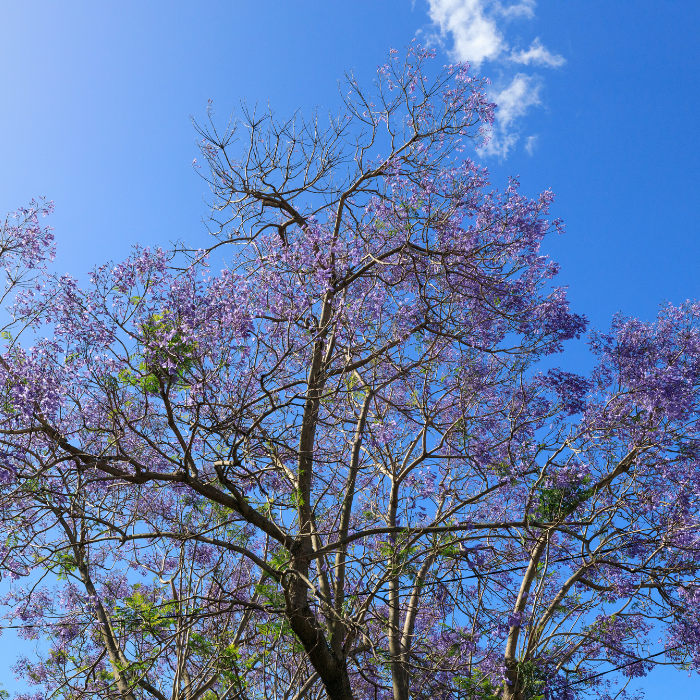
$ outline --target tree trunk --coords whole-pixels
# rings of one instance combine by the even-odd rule
[[[290,625],[306,652],[309,660],[323,682],[329,700],[354,700],[348,672],[347,661],[344,656],[338,655],[331,649],[323,630],[320,626],[313,611],[309,605],[307,585],[302,577],[293,572],[303,570],[308,571],[308,555],[300,554],[292,557],[290,580],[285,589],[287,615]]]

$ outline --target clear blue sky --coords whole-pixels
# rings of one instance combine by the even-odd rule
[[[503,0],[351,0],[0,0],[0,212],[6,212],[41,194],[56,201],[54,224],[59,247],[57,269],[80,276],[95,263],[124,256],[132,243],[155,244],[178,238],[204,246],[205,187],[190,165],[197,152],[190,116],[203,119],[210,98],[222,122],[240,102],[271,104],[281,115],[318,106],[331,109],[338,106],[337,80],[350,68],[368,81],[391,47],[402,48],[414,38],[437,47],[440,62],[466,57],[493,80],[494,98],[504,105],[490,152],[479,155],[500,187],[509,173],[519,175],[528,195],[550,186],[558,194],[554,212],[567,222],[567,235],[548,243],[548,251],[562,266],[561,282],[569,285],[574,310],[586,313],[596,327],[606,327],[615,311],[650,319],[661,302],[700,298],[698,196],[695,189],[700,178],[700,2],[691,0]],[[700,677],[659,670],[645,680],[648,700],[700,697]],[[0,680],[8,690],[15,687],[8,666],[16,646],[7,632],[0,640]],[[586,364],[581,346],[569,354],[569,367]]]

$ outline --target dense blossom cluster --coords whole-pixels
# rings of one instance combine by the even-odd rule
[[[13,582],[3,595],[5,614],[26,638],[44,640],[43,655],[19,658],[14,669],[33,689],[18,698],[212,700],[280,698],[520,700],[622,697],[605,672],[615,668],[623,683],[647,673],[660,658],[700,671],[699,534],[700,304],[663,308],[654,324],[618,317],[609,332],[589,336],[597,366],[588,378],[559,369],[538,372],[538,362],[586,332],[586,318],[570,311],[565,289],[552,284],[559,268],[539,252],[544,236],[563,229],[547,218],[553,193],[527,198],[512,179],[503,191],[490,189],[487,172],[460,154],[465,138],[481,138],[494,109],[465,65],[449,67],[432,83],[425,76],[429,54],[414,46],[403,64],[395,53],[379,72],[378,96],[371,100],[352,79],[347,115],[328,128],[251,118],[247,151],[231,154],[237,134],[203,130],[219,243],[234,251],[226,270],[211,271],[213,252],[134,249],[128,260],[95,268],[86,286],[69,277],[47,277],[42,267],[51,249],[51,236],[35,222],[49,208],[32,205],[21,224],[5,227],[1,261],[7,271],[23,264],[22,277],[8,276],[7,293],[18,292],[0,363],[0,501],[2,508],[1,570]],[[389,150],[385,160],[369,159],[380,145]]]

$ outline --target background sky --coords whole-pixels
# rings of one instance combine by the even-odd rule
[[[492,97],[500,106],[491,144],[475,157],[490,169],[494,186],[503,187],[509,175],[518,175],[527,195],[551,187],[557,194],[553,213],[566,221],[567,233],[546,243],[546,250],[562,267],[560,282],[569,286],[573,310],[587,315],[596,328],[606,328],[615,312],[651,320],[661,302],[700,298],[699,260],[700,102],[700,2],[691,0],[308,0],[0,0],[0,215],[40,195],[56,201],[52,220],[58,244],[57,270],[80,277],[95,264],[124,257],[132,244],[153,245],[184,238],[193,245],[206,246],[206,186],[190,165],[198,153],[191,117],[203,121],[210,98],[221,125],[241,102],[272,106],[280,116],[317,107],[333,110],[339,106],[338,79],[350,69],[366,84],[391,47],[402,48],[414,38],[437,49],[438,61],[469,60],[477,72],[492,79]],[[648,700],[700,697],[700,677],[670,670],[656,670],[643,682]],[[0,681],[7,690],[19,689],[8,666],[22,646],[8,630],[0,638]],[[567,369],[582,371],[588,363],[581,343],[560,360]]]

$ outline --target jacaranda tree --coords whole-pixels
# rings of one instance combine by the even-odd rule
[[[210,122],[199,127],[212,195],[212,244],[204,251],[135,249],[126,261],[94,268],[87,286],[44,269],[54,243],[37,218],[49,208],[38,202],[8,219],[1,232],[0,255],[10,307],[0,365],[0,490],[5,618],[38,643],[35,656],[19,658],[14,669],[33,689],[19,698],[202,700],[567,699],[621,696],[627,683],[662,662],[700,670],[700,550],[697,494],[700,490],[700,304],[664,308],[654,324],[618,317],[609,332],[588,335],[598,365],[587,378],[549,367],[565,341],[586,333],[586,319],[569,311],[564,288],[552,285],[558,267],[539,252],[544,237],[562,226],[547,219],[552,193],[523,197],[514,179],[500,192],[462,150],[483,140],[494,109],[465,65],[448,66],[435,80],[427,78],[430,54],[414,46],[403,60],[394,51],[368,93],[350,75],[343,113],[328,121],[247,112],[223,134]],[[217,275],[207,261],[223,252],[227,266]]]

